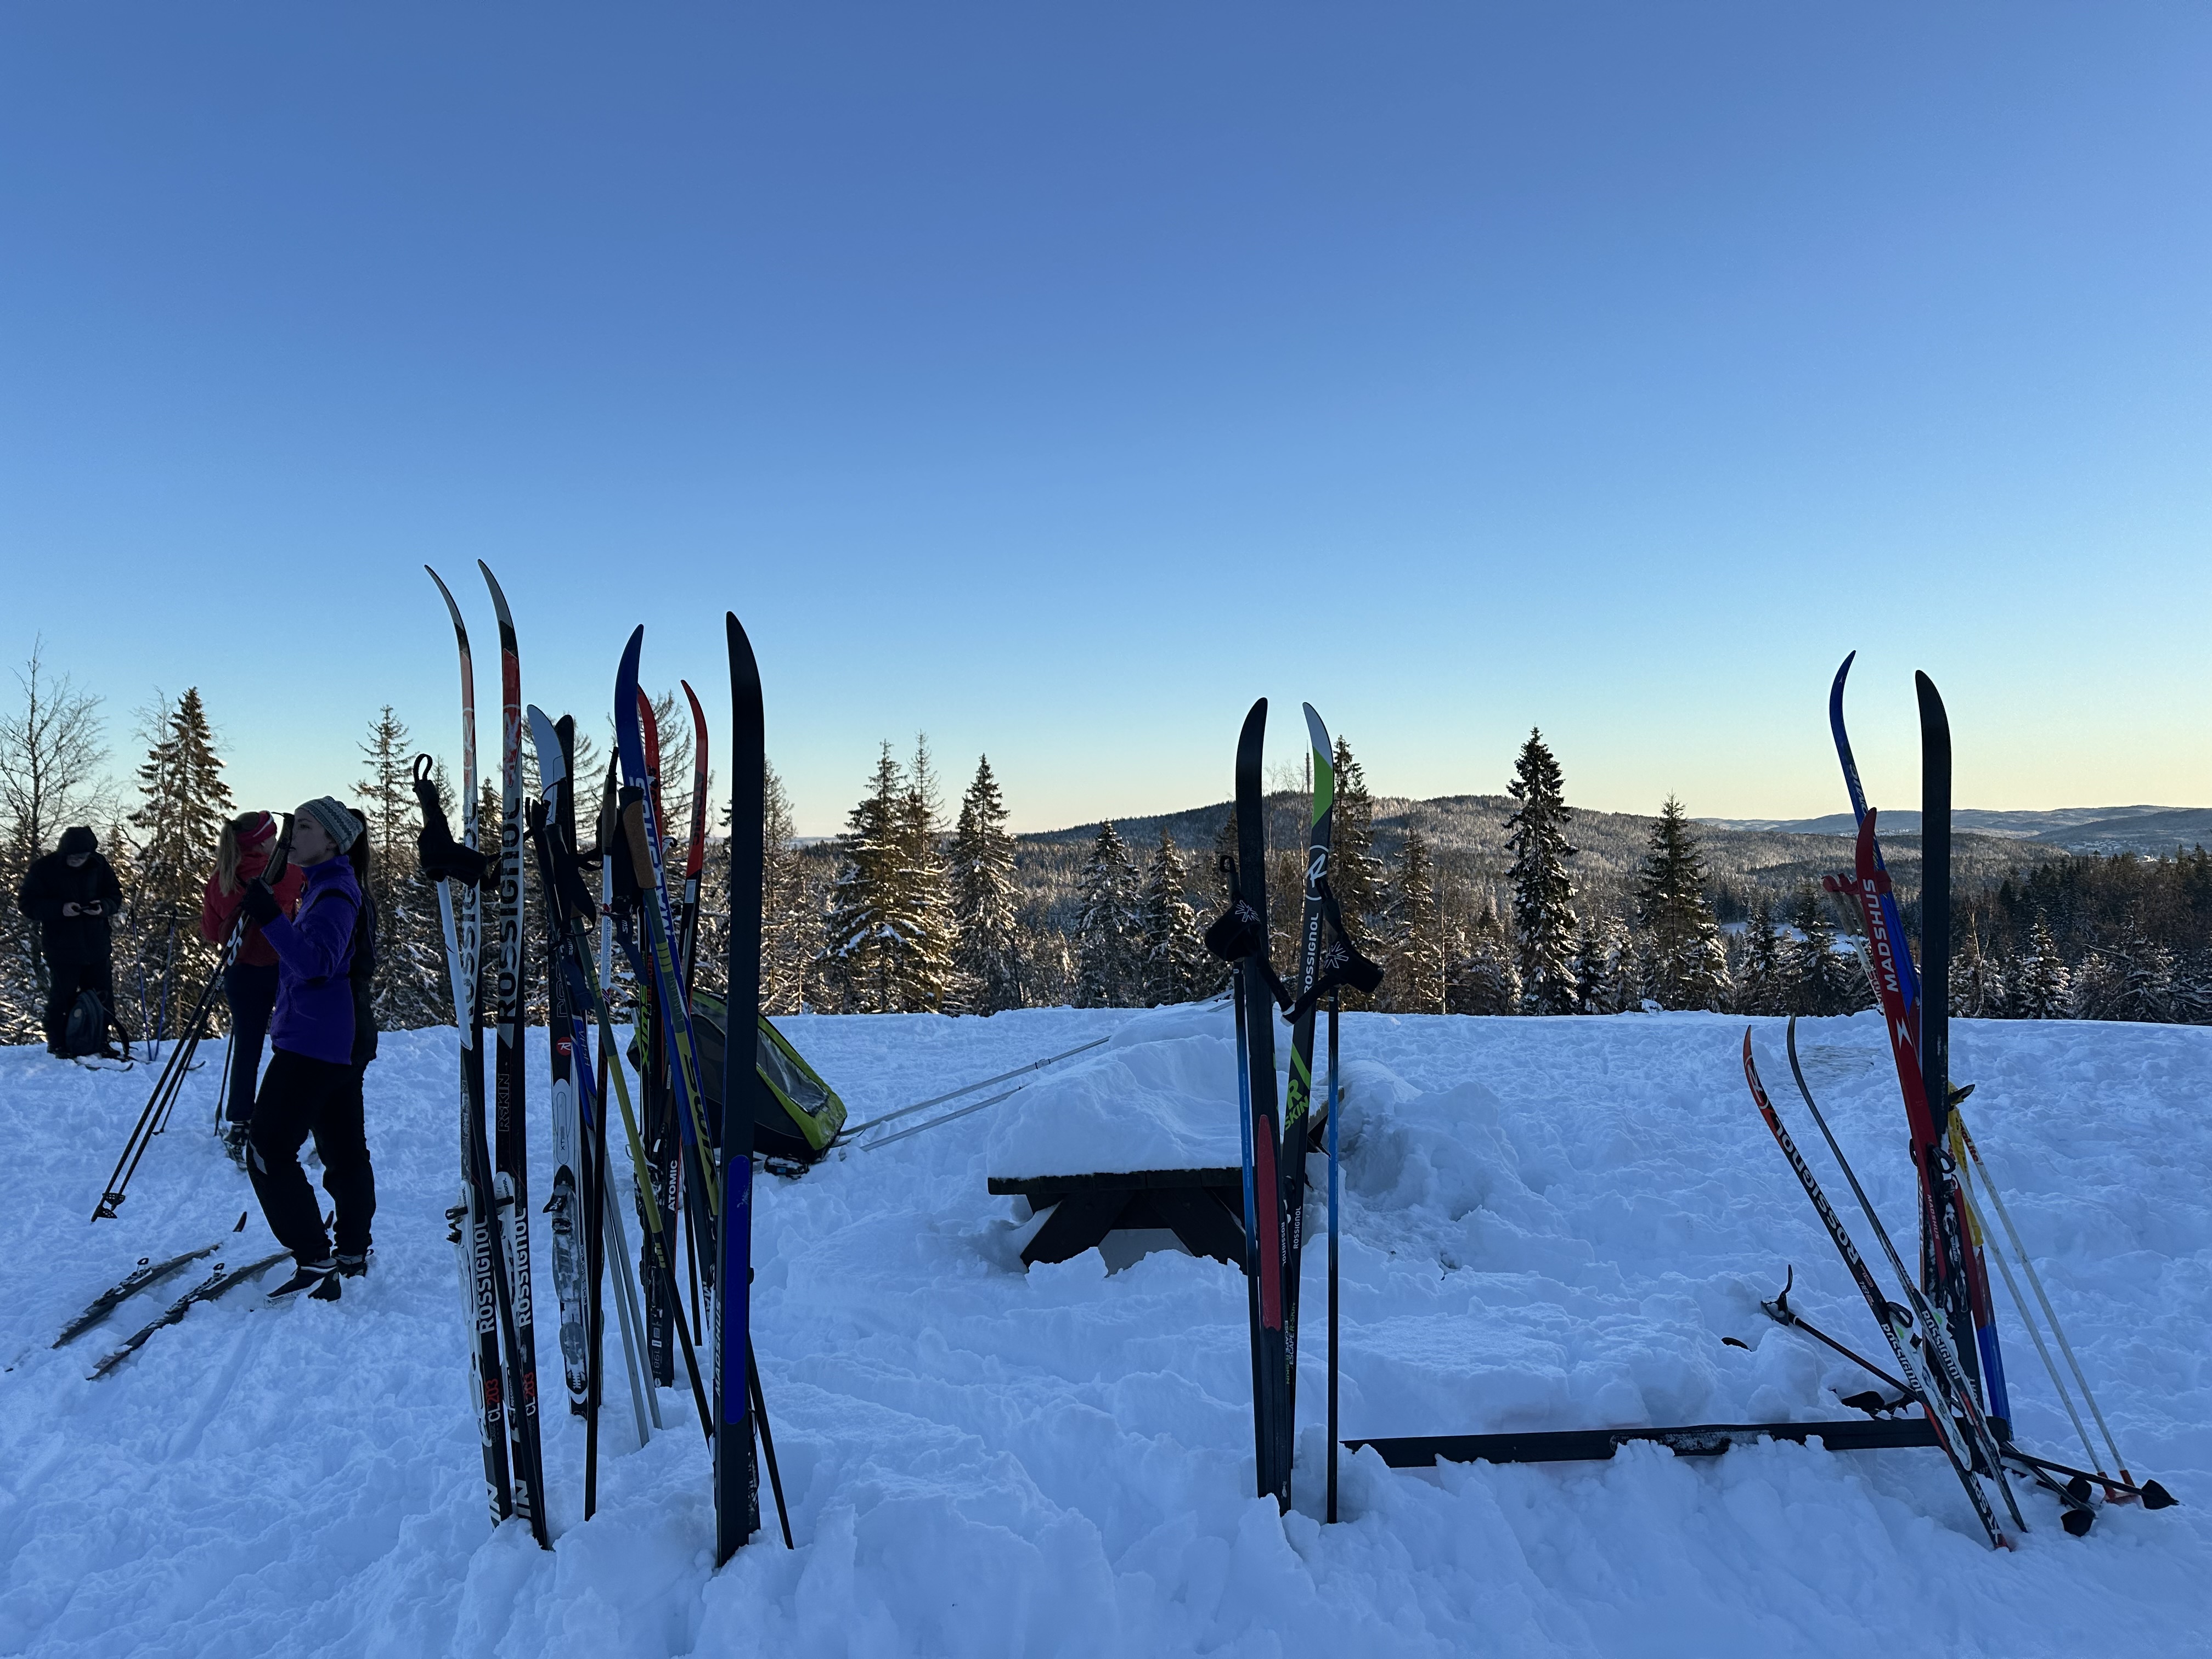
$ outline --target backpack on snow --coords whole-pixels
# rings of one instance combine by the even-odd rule
[[[756,1096],[753,1150],[763,1156],[810,1164],[821,1158],[846,1121],[846,1105],[765,1016],[759,1018],[756,1061],[761,1088]],[[727,1012],[726,1001],[702,990],[694,990],[692,1000],[693,1030],[698,1044],[702,1089],[706,1097],[711,1121],[719,1133],[725,1095]]]
[[[70,1012],[62,1036],[62,1048],[64,1057],[109,1057],[115,1054],[107,1040],[111,1013],[95,990],[87,988],[80,991]]]

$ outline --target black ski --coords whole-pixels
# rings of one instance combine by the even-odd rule
[[[576,1069],[580,1050],[585,1061],[584,1091],[588,1091],[589,1044],[571,1004],[571,991],[559,967],[560,942],[550,925],[547,929],[547,989],[550,1092],[553,1134],[553,1168],[546,1205],[552,1248],[552,1271],[560,1310],[559,1340],[571,1413],[592,1417],[594,1408],[596,1299],[593,1162]],[[550,815],[562,834],[562,845],[573,848],[573,720],[565,715],[552,729],[552,758],[559,767],[554,777],[541,759],[540,781]],[[540,750],[547,748],[547,732],[532,733]],[[587,1455],[587,1487],[592,1462]]]
[[[117,1306],[141,1291],[169,1278],[191,1263],[210,1255],[222,1247],[220,1242],[156,1262],[143,1257],[136,1269],[116,1285],[96,1297],[82,1314],[64,1328],[51,1346],[58,1349],[106,1318]]]
[[[88,1375],[87,1380],[96,1380],[110,1374],[159,1330],[180,1322],[193,1305],[214,1301],[235,1285],[257,1276],[278,1262],[290,1258],[290,1251],[279,1250],[240,1268],[228,1270],[219,1262],[209,1277],[168,1307],[162,1315],[129,1338],[123,1345],[103,1358]]]
[[[1206,945],[1214,956],[1234,963],[1240,1068],[1240,1121],[1244,1146],[1244,1199],[1249,1331],[1252,1349],[1256,1490],[1289,1509],[1292,1440],[1285,1309],[1285,1239],[1279,1166],[1284,1143],[1275,1090],[1273,1021],[1283,996],[1269,955],[1266,890],[1266,833],[1262,769],[1267,699],[1252,705],[1240,733],[1234,775],[1238,852],[1233,863],[1224,861],[1230,884],[1227,907],[1207,929]]]
[[[717,1227],[720,1254],[712,1310],[715,1414],[714,1465],[717,1564],[724,1562],[759,1528],[759,1471],[754,1437],[752,1358],[749,1332],[753,1128],[758,1069],[749,1063],[759,1017],[765,770],[763,701],[757,660],[745,632],[733,613],[725,613],[732,702],[732,791],[729,826],[731,910],[727,945],[727,1006],[724,1097],[714,1159],[722,1202]],[[686,884],[690,927],[696,927],[696,877]],[[695,795],[694,829],[703,822]]]
[[[1948,1054],[1948,969],[1951,951],[1952,744],[1947,714],[1939,692],[1925,672],[1916,672],[1916,689],[1922,735],[1923,783],[1923,865],[1919,1018],[1923,1089],[1933,1127],[1932,1170],[1942,1185],[1931,1208],[1963,1211],[1957,1192]],[[1984,1390],[1992,1428],[2002,1441],[2011,1438],[2009,1401],[1985,1261],[1969,1221],[1958,1225],[1954,1283],[1941,1285],[1932,1276],[1936,1255],[1923,1252],[1923,1286],[1937,1295],[1949,1322],[1952,1339],[1969,1375]]]

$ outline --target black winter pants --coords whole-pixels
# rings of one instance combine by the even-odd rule
[[[50,1044],[59,1041],[66,1031],[70,1015],[82,989],[94,990],[112,1017],[115,1006],[111,959],[103,958],[87,962],[48,960],[49,992],[43,1015],[43,1025]]]
[[[317,1200],[299,1160],[299,1152],[311,1133],[324,1166],[324,1187],[336,1204],[336,1248],[339,1253],[357,1256],[368,1251],[375,1201],[374,1174],[365,1138],[362,1067],[320,1061],[280,1049],[274,1052],[264,1075],[249,1131],[249,1175],[276,1240],[304,1264],[328,1260],[331,1253]]]
[[[278,988],[279,974],[277,965],[239,963],[225,969],[222,977],[224,994],[231,1012],[230,1088],[225,1115],[230,1124],[244,1124],[252,1119],[262,1054]]]

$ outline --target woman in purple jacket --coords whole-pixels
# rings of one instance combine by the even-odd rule
[[[350,974],[362,944],[364,901],[354,857],[366,854],[359,817],[328,796],[302,804],[295,815],[291,860],[305,878],[295,914],[287,919],[266,883],[258,878],[246,886],[242,904],[277,956],[279,984],[270,1032],[272,1054],[253,1109],[247,1169],[271,1232],[295,1258],[296,1273],[271,1298],[307,1291],[318,1300],[337,1299],[340,1273],[365,1267],[374,1200],[374,1180],[363,1133],[360,1072],[356,1064],[356,988]],[[337,1252],[334,1254],[312,1188],[299,1161],[300,1148],[312,1132],[325,1165],[324,1186],[335,1201]]]

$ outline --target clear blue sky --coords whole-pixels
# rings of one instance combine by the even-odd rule
[[[812,834],[833,830],[863,786],[878,740],[927,730],[955,786],[988,750],[1024,829],[1223,799],[1237,724],[1253,695],[1277,699],[1275,757],[1296,756],[1300,697],[1347,733],[1384,793],[1498,792],[1532,723],[1554,741],[1576,803],[1646,811],[1674,791],[1700,816],[1812,815],[1843,806],[1821,708],[1835,662],[1855,646],[1861,751],[1877,802],[1917,804],[1910,671],[1928,668],[1950,699],[1963,804],[1996,807],[2212,799],[2206,717],[2212,491],[2212,11],[2185,6],[970,4],[15,6],[0,16],[0,649],[19,662],[42,632],[49,662],[105,695],[121,769],[131,711],[155,688],[203,687],[247,803],[279,805],[353,781],[362,728],[387,700],[431,746],[454,747],[450,636],[422,562],[444,568],[490,644],[476,557],[500,570],[520,615],[529,696],[600,722],[623,635],[646,623],[647,682],[690,676],[722,721],[721,611],[736,607],[763,649],[773,754]]]

